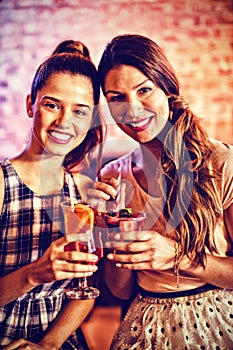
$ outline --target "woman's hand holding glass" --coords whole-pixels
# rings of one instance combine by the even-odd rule
[[[174,268],[174,260],[176,252],[175,249],[175,240],[168,237],[166,233],[162,234],[156,231],[145,231],[142,230],[138,231],[130,231],[118,233],[115,236],[115,242],[109,242],[105,245],[109,248],[114,246],[114,251],[107,255],[109,260],[116,262],[116,266],[125,268],[131,270],[165,270]],[[102,181],[95,182],[94,187],[90,192],[91,195],[105,199],[115,198],[117,194],[116,188],[117,180],[114,178],[107,178]],[[122,193],[125,194],[125,187],[123,187]],[[117,246],[117,242],[120,242],[119,246]],[[124,199],[124,195],[122,195],[122,199]],[[124,240],[125,244],[121,244]]]
[[[175,247],[174,240],[164,236],[155,231],[143,231],[139,232],[131,231],[129,232],[123,232],[115,236],[114,248],[114,252],[108,254],[108,259],[116,262],[116,266],[125,268],[131,270],[165,270],[174,268]],[[127,241],[124,244],[120,243],[122,241]],[[107,244],[110,248],[111,243]],[[119,241],[119,245],[117,245],[117,240]]]
[[[63,237],[51,243],[50,247],[47,249],[43,256],[36,261],[30,265],[30,275],[29,279],[32,284],[36,286],[43,283],[49,283],[55,280],[59,280],[72,278],[87,277],[92,275],[98,268],[94,265],[82,264],[81,262],[89,262],[95,264],[98,260],[97,256],[88,253],[84,253],[76,251],[64,251],[67,241],[66,237]],[[77,263],[78,260],[80,263]]]

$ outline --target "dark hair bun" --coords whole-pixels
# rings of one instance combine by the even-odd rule
[[[90,59],[90,56],[88,48],[81,42],[79,41],[69,40],[65,40],[57,45],[57,46],[53,52],[52,55],[62,53],[78,53],[87,58]]]

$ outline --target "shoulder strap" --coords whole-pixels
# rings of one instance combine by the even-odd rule
[[[79,192],[78,186],[75,180],[74,179],[73,174],[69,172],[65,171],[65,181],[67,188],[69,196],[73,195],[72,196],[77,199],[81,199],[81,196]]]

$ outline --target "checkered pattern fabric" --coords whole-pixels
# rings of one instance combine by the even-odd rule
[[[34,193],[21,181],[10,161],[7,159],[1,163],[5,180],[5,194],[3,208],[0,217],[0,277],[12,272],[36,260],[43,255],[52,242],[63,235],[63,218],[60,206],[61,201],[69,198],[69,189],[65,179],[64,186],[62,190],[54,195],[42,196]],[[70,283],[70,280],[64,280],[51,283],[42,284],[3,307],[0,307],[0,345],[4,345],[15,339],[24,338],[36,342],[50,324],[54,320],[66,301],[64,297],[64,291]],[[62,349],[82,349],[75,333],[64,345]],[[79,197],[77,190],[74,183],[77,197]]]

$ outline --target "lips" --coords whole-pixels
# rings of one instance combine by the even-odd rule
[[[133,131],[138,132],[146,130],[150,125],[152,121],[153,117],[148,117],[146,118],[140,119],[140,120],[136,122],[126,123]]]
[[[61,144],[65,144],[69,143],[72,137],[72,135],[70,134],[57,131],[49,131],[49,136],[50,140],[51,140],[55,143]]]

